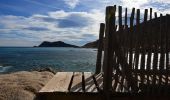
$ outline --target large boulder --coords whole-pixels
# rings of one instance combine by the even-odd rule
[[[37,92],[55,75],[53,73],[48,71],[44,71],[40,72],[36,71],[29,72],[25,71],[20,71],[22,72],[18,72],[7,74],[1,74],[0,77],[0,100],[34,100]]]

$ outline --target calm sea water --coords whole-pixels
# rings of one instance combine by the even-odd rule
[[[33,69],[41,68],[46,67],[51,67],[59,71],[94,71],[95,69],[96,56],[97,52],[96,49],[75,48],[31,48],[30,46],[30,48],[4,47],[0,47],[0,73],[5,73],[19,71],[29,71]]]

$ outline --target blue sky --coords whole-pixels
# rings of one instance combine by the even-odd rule
[[[98,37],[99,23],[104,22],[105,14],[105,7],[108,6],[115,5],[113,4],[124,6],[122,7],[127,7],[129,12],[132,7],[143,9],[148,8],[152,8],[157,12],[165,14],[170,12],[170,0],[0,0],[0,46],[32,46],[40,44],[43,41],[62,41],[80,46],[88,42],[96,40]]]

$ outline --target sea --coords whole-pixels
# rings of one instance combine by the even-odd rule
[[[38,69],[45,68],[49,67],[57,71],[87,71],[94,72],[95,70],[96,59],[97,51],[96,49],[78,48],[73,48],[53,47],[47,47],[49,48],[41,47],[0,47],[0,73],[9,73],[19,71],[29,71]]]

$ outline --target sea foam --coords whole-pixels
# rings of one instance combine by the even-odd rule
[[[12,67],[13,66],[0,66],[0,73],[6,72],[6,71]]]

